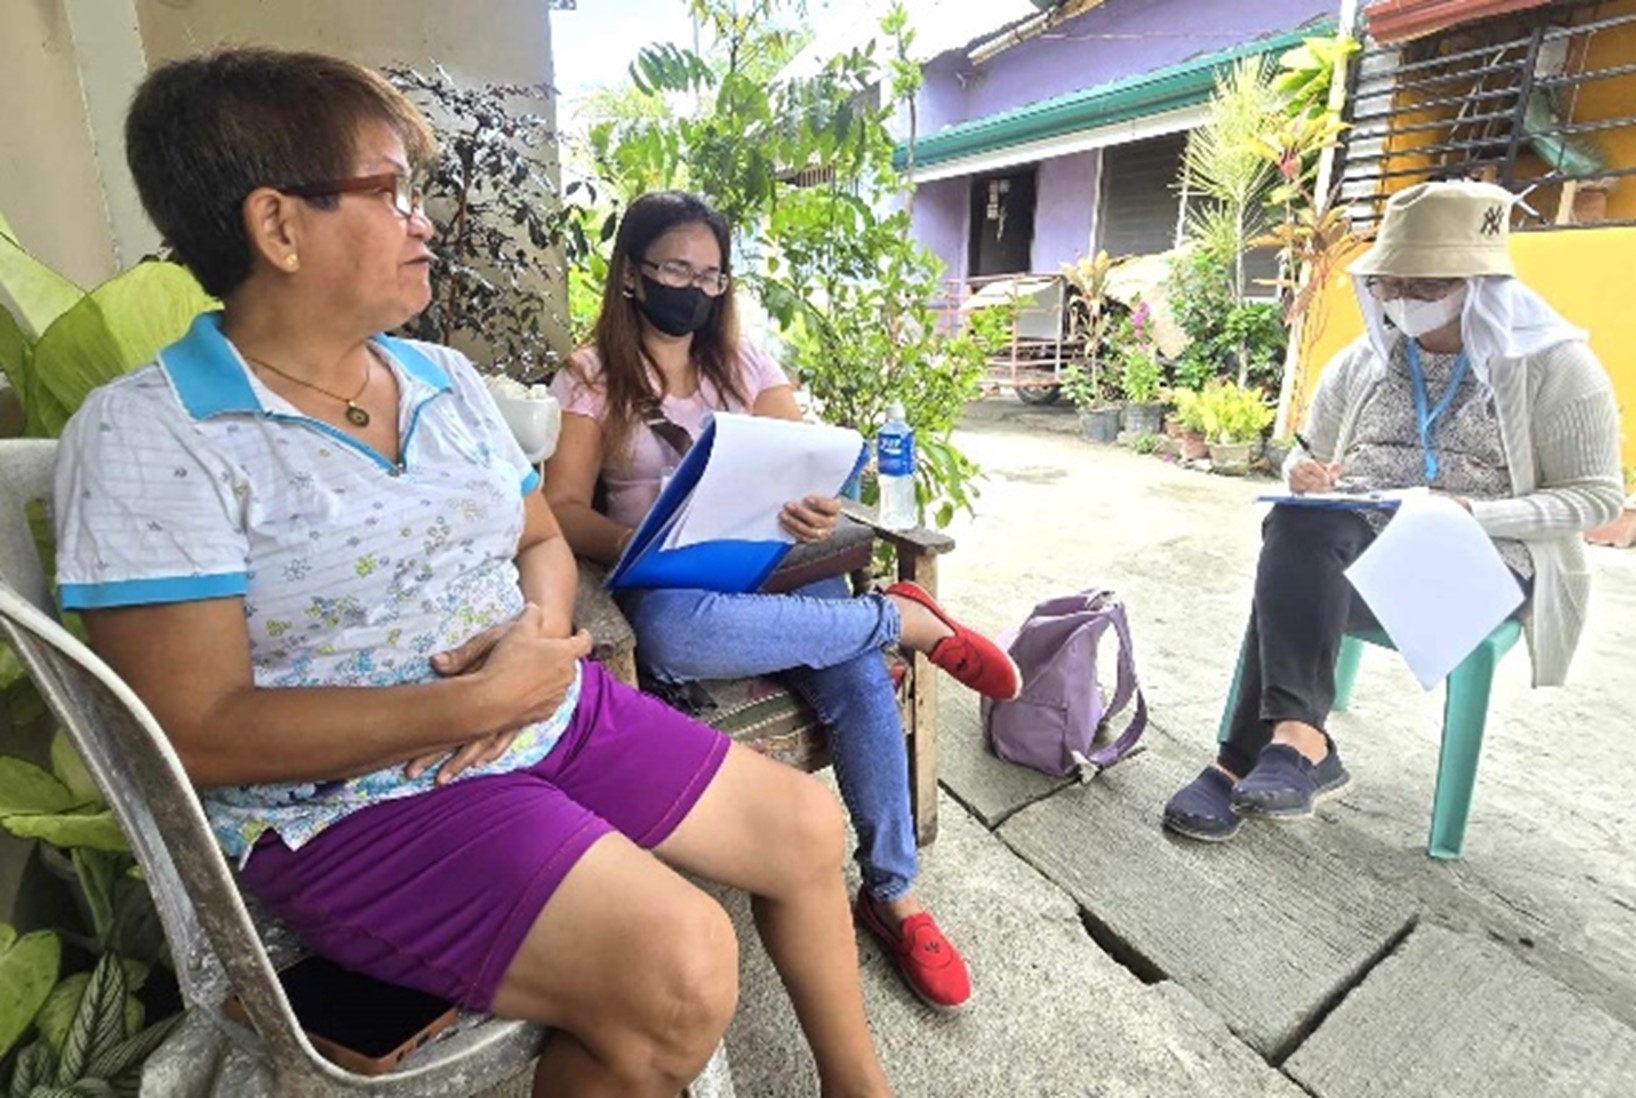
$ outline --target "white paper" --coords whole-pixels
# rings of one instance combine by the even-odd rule
[[[1430,691],[1476,648],[1477,644],[1521,605],[1524,597],[1519,583],[1477,521],[1462,507],[1448,499],[1428,494],[1406,500],[1384,530],[1347,570],[1346,576],[1375,615],[1422,686]]]
[[[712,540],[794,541],[779,524],[779,514],[785,502],[810,496],[834,497],[857,465],[864,441],[856,430],[848,428],[729,413],[715,414],[715,435],[708,462],[681,511],[681,516],[664,541],[665,548],[679,548]]]

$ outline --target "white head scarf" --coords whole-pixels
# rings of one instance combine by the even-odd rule
[[[1461,318],[1462,341],[1473,374],[1485,388],[1492,388],[1492,371],[1501,363],[1537,353],[1565,342],[1586,340],[1587,332],[1571,325],[1540,296],[1513,276],[1485,275],[1466,279],[1466,295]],[[1390,351],[1403,334],[1388,322],[1381,302],[1364,287],[1365,276],[1354,275],[1354,289],[1363,315],[1370,343],[1382,366],[1390,361]]]

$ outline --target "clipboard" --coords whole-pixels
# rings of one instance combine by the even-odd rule
[[[606,578],[605,587],[609,589],[693,588],[740,594],[758,590],[795,545],[788,536],[765,539],[727,538],[667,547],[673,529],[686,517],[693,495],[713,456],[721,414],[713,417],[687,453]],[[834,484],[792,486],[769,476],[767,506],[775,511],[785,500],[813,494],[838,495],[841,489],[864,465],[869,451],[861,436],[857,436],[858,453],[849,473]]]
[[[1257,502],[1268,502],[1281,506],[1297,506],[1341,510],[1371,510],[1394,511],[1406,501],[1427,496],[1429,491],[1423,486],[1402,489],[1389,489],[1370,491],[1301,493],[1287,492],[1265,493],[1257,497]]]

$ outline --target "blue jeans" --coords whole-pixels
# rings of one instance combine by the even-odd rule
[[[801,695],[831,731],[831,754],[839,788],[860,840],[856,855],[868,893],[884,902],[906,895],[919,866],[910,806],[905,736],[891,680],[880,651],[900,638],[901,620],[895,607],[879,594],[851,597],[845,580],[836,576],[783,595],[727,594],[685,588],[621,592],[616,596],[637,637],[637,657],[649,674],[665,682],[775,675]]]

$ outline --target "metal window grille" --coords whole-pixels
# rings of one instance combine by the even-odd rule
[[[1566,0],[1509,17],[1458,26],[1403,45],[1368,43],[1353,59],[1348,76],[1348,131],[1338,191],[1355,225],[1366,230],[1381,217],[1387,196],[1400,188],[1427,180],[1471,178],[1495,182],[1522,196],[1513,216],[1513,229],[1552,229],[1574,224],[1570,213],[1576,193],[1584,187],[1607,188],[1636,173],[1636,165],[1614,165],[1598,141],[1599,135],[1636,131],[1636,113],[1584,120],[1577,114],[1582,88],[1636,74],[1636,57],[1592,68],[1586,63],[1597,35],[1636,23],[1636,11],[1611,14],[1608,0]],[[1600,221],[1597,225],[1636,224],[1632,220]],[[1624,99],[1621,111],[1636,105],[1634,96]]]

